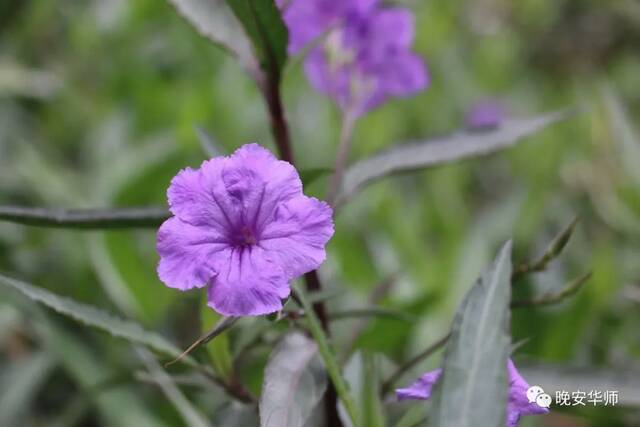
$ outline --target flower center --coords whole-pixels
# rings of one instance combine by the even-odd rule
[[[245,226],[241,228],[241,235],[240,244],[243,246],[248,246],[255,245],[257,242],[256,238],[253,232],[249,227]]]
[[[330,69],[335,72],[340,68],[351,64],[355,59],[355,53],[353,49],[349,49],[344,46],[342,29],[333,29],[327,36],[324,45],[325,54]]]

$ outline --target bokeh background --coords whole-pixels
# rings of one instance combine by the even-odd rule
[[[461,127],[465,111],[482,98],[501,101],[510,116],[525,117],[568,107],[582,107],[581,113],[538,134],[505,153],[387,179],[360,193],[336,218],[337,231],[320,274],[329,288],[347,290],[328,302],[331,311],[365,304],[380,283],[391,283],[380,304],[412,314],[413,319],[343,320],[334,324],[336,348],[354,347],[383,355],[389,364],[403,362],[445,333],[461,297],[504,240],[514,238],[515,260],[533,259],[576,214],[581,220],[566,250],[547,272],[529,277],[513,290],[520,299],[559,289],[572,279],[591,270],[594,276],[577,295],[557,305],[516,310],[512,318],[513,341],[521,343],[514,356],[519,364],[582,368],[585,383],[603,378],[634,378],[640,366],[640,2],[633,1],[544,0],[390,1],[410,8],[416,15],[416,51],[427,60],[431,76],[430,89],[410,99],[390,101],[357,124],[351,158],[356,159],[401,142],[447,133]],[[273,149],[265,108],[255,86],[230,57],[197,34],[165,1],[139,0],[52,1],[0,0],[0,204],[57,207],[92,207],[166,205],[165,191],[172,176],[184,166],[197,166],[207,155],[199,142],[198,132],[207,132],[225,153],[253,140]],[[154,364],[123,341],[81,326],[1,288],[0,293],[0,426],[168,426],[184,424],[179,412],[145,374]],[[95,232],[43,229],[0,223],[0,271],[53,291],[134,319],[185,347],[200,334],[203,312],[200,292],[181,293],[164,287],[157,278],[154,230]],[[310,89],[298,61],[292,60],[286,71],[283,92],[300,169],[332,167],[337,142],[339,114],[328,99]],[[258,394],[265,362],[280,327],[262,319],[242,324],[227,336],[241,380]],[[521,426],[640,426],[640,389],[615,408],[555,408],[551,416],[525,419]],[[233,425],[225,415],[235,408],[217,388],[187,383],[181,389],[215,425]],[[404,378],[404,383],[440,362],[434,355]],[[323,196],[327,179],[316,180],[306,191]],[[356,342],[351,342],[355,328],[364,328]],[[248,419],[235,418],[236,425],[252,425]],[[258,338],[246,336],[266,324]]]

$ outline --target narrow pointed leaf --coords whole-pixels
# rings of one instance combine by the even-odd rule
[[[318,349],[316,343],[298,332],[294,332],[285,336],[275,348],[272,353],[266,366],[263,386],[259,406],[261,427],[302,427],[309,418],[315,406],[320,402],[327,385],[327,379],[323,364],[318,355]]]
[[[137,323],[119,318],[95,307],[66,298],[49,291],[0,274],[0,284],[17,291],[32,300],[40,303],[59,313],[86,325],[100,329],[109,333],[114,336],[136,343],[144,345],[157,352],[175,357],[182,352],[162,336],[154,332],[145,330]]]
[[[454,319],[451,336],[447,344],[443,365],[443,373],[440,380],[435,387],[432,399],[434,403],[429,415],[429,426],[434,427],[454,426],[461,427],[473,427],[482,419],[482,425],[491,426],[501,426],[505,424],[508,380],[507,375],[507,360],[510,349],[510,337],[508,332],[511,266],[511,243],[507,242],[490,268],[483,273],[465,297]]]
[[[235,17],[224,0],[168,0],[170,4],[174,6],[180,15],[185,19],[203,36],[207,38],[236,57],[244,68],[251,73],[256,69],[256,61],[251,50],[251,44],[243,30],[241,25]]]
[[[498,127],[489,130],[475,131],[461,131],[448,136],[420,141],[399,145],[367,159],[358,162],[346,170],[337,204],[342,204],[350,195],[371,183],[390,175],[397,173],[434,167],[468,158],[484,155],[513,146],[527,137],[569,116],[566,111],[561,111],[524,119],[513,119],[507,120]]]
[[[285,64],[287,57],[288,31],[281,17],[280,11],[273,0],[227,0],[227,3],[243,26],[245,31],[252,43],[262,69],[275,80],[279,80],[280,73]]]
[[[168,209],[159,207],[139,208],[104,209],[77,209],[35,208],[11,206],[0,206],[0,221],[5,221],[33,226],[61,228],[94,229],[135,228],[156,228],[170,216]]]

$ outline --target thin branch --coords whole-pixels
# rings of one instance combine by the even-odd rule
[[[553,240],[542,255],[534,263],[523,263],[515,269],[512,275],[512,282],[517,281],[531,272],[538,272],[546,270],[549,263],[558,256],[559,256],[569,241],[580,219],[576,216]]]
[[[383,396],[387,394],[398,380],[407,372],[445,345],[451,335],[451,332],[448,333],[429,346],[424,350],[402,365],[382,384],[381,392]]]
[[[143,208],[97,209],[83,209],[33,208],[13,206],[0,206],[0,220],[27,225],[45,227],[88,229],[148,228],[156,228],[171,215],[166,208],[155,207]]]
[[[236,317],[224,317],[208,332],[202,336],[188,347],[184,352],[174,359],[164,364],[165,369],[166,368],[182,360],[186,356],[190,353],[196,348],[209,342],[213,339],[221,334],[231,327],[240,318]]]
[[[387,318],[410,323],[415,321],[415,317],[400,310],[396,310],[383,307],[372,306],[372,307],[355,308],[330,312],[328,318],[332,322],[348,319],[374,317]],[[288,319],[297,320],[305,317],[305,310],[286,310],[281,312],[281,319]]]
[[[556,293],[548,293],[538,297],[526,300],[517,300],[511,302],[511,308],[519,308],[532,306],[549,305],[558,303],[576,294],[591,277],[592,273],[590,272],[575,279],[567,284],[563,289]]]
[[[398,276],[397,272],[390,275],[375,286],[368,297],[368,303],[371,305],[377,305],[390,291],[395,284]],[[352,354],[359,338],[367,327],[368,323],[366,319],[361,319],[354,323],[352,327],[352,333],[347,341],[346,350],[344,354],[345,360]]]
[[[333,205],[340,191],[341,186],[344,173],[347,163],[348,155],[350,150],[352,137],[355,124],[357,119],[355,115],[348,111],[344,113],[342,125],[340,133],[338,149],[335,162],[334,171],[327,194],[327,199],[329,204]]]
[[[410,323],[415,321],[415,317],[400,310],[396,310],[382,307],[374,307],[357,308],[330,312],[329,317],[332,322],[338,320],[367,317],[373,317],[388,318]]]

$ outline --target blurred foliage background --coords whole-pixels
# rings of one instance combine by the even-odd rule
[[[577,296],[554,306],[516,310],[512,322],[513,342],[522,342],[515,355],[517,362],[601,369],[620,374],[640,370],[640,101],[640,5],[637,1],[529,0],[410,1],[389,2],[409,7],[416,15],[416,50],[426,59],[431,73],[431,88],[412,99],[390,101],[358,123],[351,158],[360,158],[397,143],[456,130],[470,105],[487,97],[502,102],[512,117],[527,116],[571,106],[582,106],[582,113],[533,136],[525,143],[500,154],[385,180],[366,189],[336,216],[337,231],[329,246],[329,260],[319,271],[328,288],[347,290],[327,303],[335,311],[364,304],[382,282],[391,286],[380,304],[413,314],[413,322],[393,319],[335,321],[333,329],[338,349],[357,348],[384,355],[390,365],[406,360],[447,332],[453,313],[464,293],[504,240],[514,238],[515,260],[533,259],[576,214],[582,219],[567,249],[548,271],[528,278],[513,290],[519,299],[555,290],[587,270],[594,275]],[[181,167],[198,165],[207,155],[198,142],[197,128],[207,131],[226,152],[252,140],[274,149],[262,100],[255,86],[234,61],[195,32],[166,2],[146,0],[53,1],[0,0],[0,204],[60,207],[90,207],[164,205],[168,181]],[[153,371],[154,359],[134,350],[128,343],[86,328],[36,306],[8,290],[0,289],[0,426],[144,426],[183,425],[179,411],[143,373]],[[201,296],[198,292],[180,293],[164,287],[157,278],[154,230],[91,232],[30,228],[0,222],[0,270],[38,285],[139,321],[185,348],[201,333]],[[337,143],[339,115],[328,99],[312,91],[295,60],[290,63],[284,79],[285,101],[300,169],[331,167]],[[279,329],[260,329],[268,320],[244,321],[226,337],[242,381],[258,394],[265,362]],[[557,408],[552,415],[523,420],[522,426],[640,426],[639,407],[621,405],[615,408]],[[188,383],[181,389],[215,425],[233,425],[225,415],[234,411],[236,425],[252,425],[218,389]],[[440,362],[433,356],[405,377],[404,384]],[[326,180],[315,181],[306,192],[322,197]],[[364,328],[356,343],[351,343],[355,328]],[[213,313],[205,313],[205,323],[214,322]],[[257,339],[249,335],[257,329],[264,331]]]

